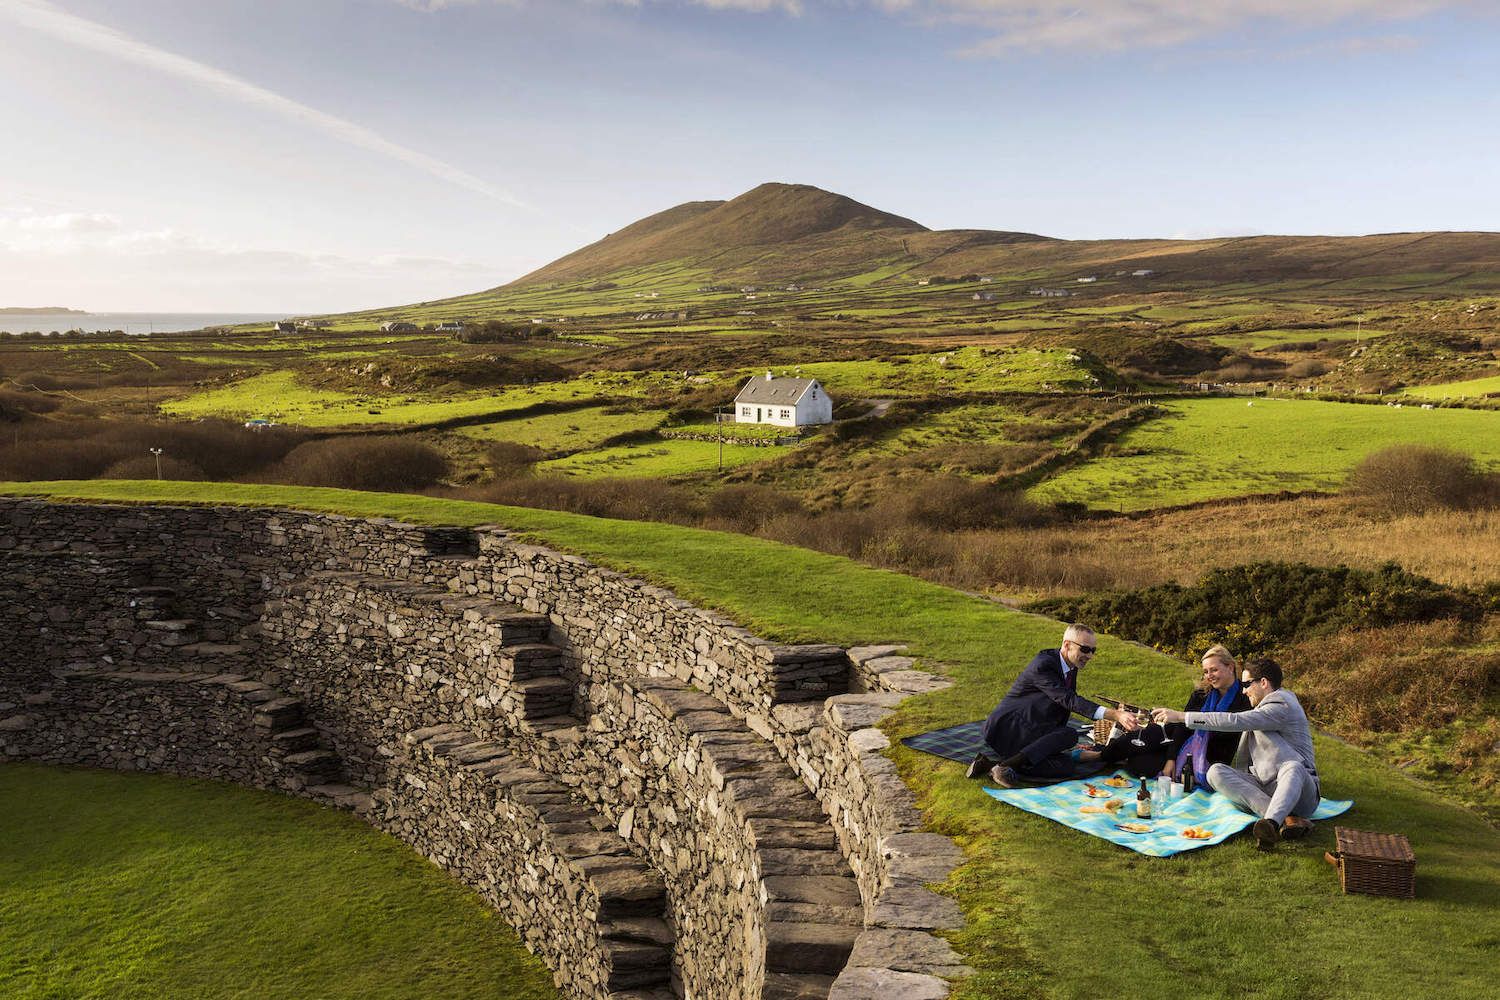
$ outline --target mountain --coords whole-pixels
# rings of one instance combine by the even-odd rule
[[[852,243],[867,243],[929,230],[912,220],[883,212],[844,196],[806,185],[765,183],[729,201],[690,202],[647,217],[520,278],[512,286],[600,277],[620,268],[695,258],[705,254],[720,254],[774,247],[786,249],[798,244],[804,254]]]

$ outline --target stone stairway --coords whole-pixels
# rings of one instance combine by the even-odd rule
[[[255,642],[247,634],[255,619],[252,611],[225,607],[211,608],[207,621],[189,617],[182,612],[179,594],[174,588],[163,586],[141,586],[130,589],[129,604],[137,625],[134,656],[138,660],[148,660],[155,666],[189,670],[218,669],[227,670],[246,663],[257,648]]]
[[[481,878],[520,932],[558,960],[566,960],[568,948],[588,947],[574,959],[594,967],[572,970],[612,1000],[671,1000],[675,935],[666,918],[668,903],[664,877],[637,856],[608,819],[578,799],[566,786],[511,754],[506,746],[453,725],[416,730],[405,737],[407,770],[394,795],[384,801],[373,819],[420,847],[435,842],[450,850],[455,842],[472,845],[459,862],[457,852],[437,855],[462,869],[483,868],[488,875],[506,874],[512,896],[504,896],[501,879]],[[458,811],[491,816],[504,835],[487,842],[478,824],[453,822]],[[593,944],[573,940],[565,932],[568,922],[583,920],[586,937],[598,936]],[[517,858],[513,847],[517,829],[533,844],[528,857]]]

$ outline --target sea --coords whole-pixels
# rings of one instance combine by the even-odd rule
[[[287,313],[167,313],[101,312],[97,313],[39,314],[0,314],[0,332],[22,333],[27,332],[55,333],[78,329],[88,332],[101,331],[122,331],[133,336],[198,330],[208,327],[254,323],[269,323],[287,318]]]

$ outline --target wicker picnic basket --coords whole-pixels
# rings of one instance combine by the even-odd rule
[[[1336,827],[1336,850],[1325,857],[1338,868],[1342,888],[1345,893],[1361,893],[1410,899],[1414,897],[1415,857],[1407,837],[1397,834],[1386,834]]]
[[[1106,719],[1101,719],[1094,722],[1092,726],[1092,738],[1095,743],[1102,746],[1108,743],[1112,731],[1115,724],[1113,721]]]

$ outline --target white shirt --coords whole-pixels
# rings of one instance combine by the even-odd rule
[[[1064,682],[1066,683],[1071,673],[1077,669],[1067,661],[1065,655],[1059,649],[1059,657],[1062,668]],[[1096,710],[1092,718],[1096,721],[1103,719],[1107,710],[1106,706],[1101,705]]]

